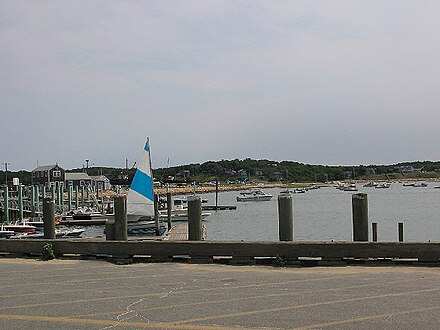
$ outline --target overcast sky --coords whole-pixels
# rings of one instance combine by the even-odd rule
[[[81,167],[87,158],[93,166],[125,166],[126,157],[131,164],[139,158],[146,137],[150,136],[153,167],[164,167],[170,158],[170,166],[212,160],[243,158],[289,160],[313,164],[389,164],[403,161],[440,160],[440,1],[254,1],[58,1],[30,1],[2,0],[0,5],[0,162],[10,162],[9,168],[30,170],[39,165],[58,163],[65,168]]]

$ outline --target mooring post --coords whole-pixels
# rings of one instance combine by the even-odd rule
[[[215,210],[219,209],[218,208],[218,202],[219,186],[219,182],[217,178],[216,183],[215,199]]]
[[[83,184],[81,187],[81,207],[84,207],[85,202],[85,198],[84,194],[85,196],[84,192],[86,191],[84,191],[85,189]]]
[[[167,216],[168,230],[170,230],[172,225],[171,215],[172,207],[172,196],[170,192],[167,192],[166,196],[167,200]]]
[[[115,206],[115,214],[114,235],[114,239],[120,241],[127,241],[128,237],[127,232],[127,199],[125,195],[117,195],[114,200]]]
[[[40,199],[40,190],[38,185],[36,185],[35,188],[35,212],[39,212],[40,210],[40,205],[39,207]]]
[[[398,223],[398,238],[399,242],[403,242],[404,238],[404,224],[402,223]]]
[[[51,186],[51,196],[52,200],[56,201],[54,200],[56,200],[56,185],[55,187],[56,183],[54,181]]]
[[[54,201],[50,198],[45,198],[43,202],[43,222],[44,238],[47,239],[55,239],[55,205]]]
[[[293,213],[293,209],[292,196],[288,193],[283,193],[278,196],[278,202],[279,224],[279,241],[293,241],[294,231]]]
[[[36,186],[32,185],[31,187],[30,196],[30,205],[31,217],[34,217],[36,213]]]
[[[77,184],[75,187],[75,209],[78,209],[79,207],[79,187]]]
[[[60,205],[62,212],[64,209],[64,184],[65,183],[61,182],[59,184],[59,197],[60,195],[59,203],[59,207]]]
[[[42,188],[42,200],[43,202],[46,197],[46,184],[44,184]]]
[[[5,186],[3,195],[3,199],[4,209],[3,207],[4,214],[4,218],[5,222],[9,222],[10,219],[9,214],[9,191],[8,186]]]
[[[154,216],[155,226],[156,236],[160,236],[160,232],[159,213],[159,196],[158,194],[154,194]]]
[[[20,183],[18,186],[18,195],[19,213],[19,220],[22,221],[23,221],[24,216],[23,215],[23,187]]]
[[[353,223],[353,241],[368,241],[368,203],[367,194],[364,193],[352,194],[352,201]]]
[[[373,242],[377,242],[377,223],[373,222],[372,225],[372,240]]]
[[[115,230],[114,232],[115,225],[115,221],[113,220],[106,220],[105,225],[105,230],[106,240],[115,240]]]
[[[71,211],[72,209],[72,201],[73,187],[74,186],[70,185],[68,187],[68,211]]]
[[[202,234],[203,228],[202,230],[201,199],[199,196],[189,196],[187,200],[188,200],[188,236],[189,240],[197,241],[202,240]]]

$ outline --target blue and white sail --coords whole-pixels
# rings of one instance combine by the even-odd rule
[[[147,218],[150,217],[154,217],[155,212],[154,207],[153,176],[152,178],[151,160],[149,139],[147,138],[138,167],[136,171],[129,190],[127,200],[127,214],[129,218],[129,221],[137,220],[143,217]]]

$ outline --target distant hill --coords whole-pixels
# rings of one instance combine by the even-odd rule
[[[209,161],[199,164],[192,164],[163,168],[153,169],[154,178],[159,181],[198,182],[209,182],[217,179],[223,182],[232,181],[275,182],[279,181],[288,182],[321,182],[350,179],[383,180],[418,178],[440,178],[440,161],[423,161],[407,162],[389,165],[332,166],[322,165],[313,165],[290,161],[255,160],[247,158],[243,160],[236,159],[232,160]],[[126,185],[130,183],[136,168],[129,169],[106,167],[92,167],[87,170],[89,175],[105,175],[110,179],[112,184]],[[18,176],[23,184],[31,184],[31,172],[24,171],[14,172],[8,172],[8,179]],[[0,184],[5,183],[5,172],[0,170]],[[67,172],[80,172],[84,169],[68,169]]]

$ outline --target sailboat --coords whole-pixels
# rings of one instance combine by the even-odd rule
[[[146,220],[152,220],[155,216],[154,197],[153,184],[149,138],[147,138],[140,160],[139,165],[136,171],[127,195],[127,214],[128,222],[132,222]]]

